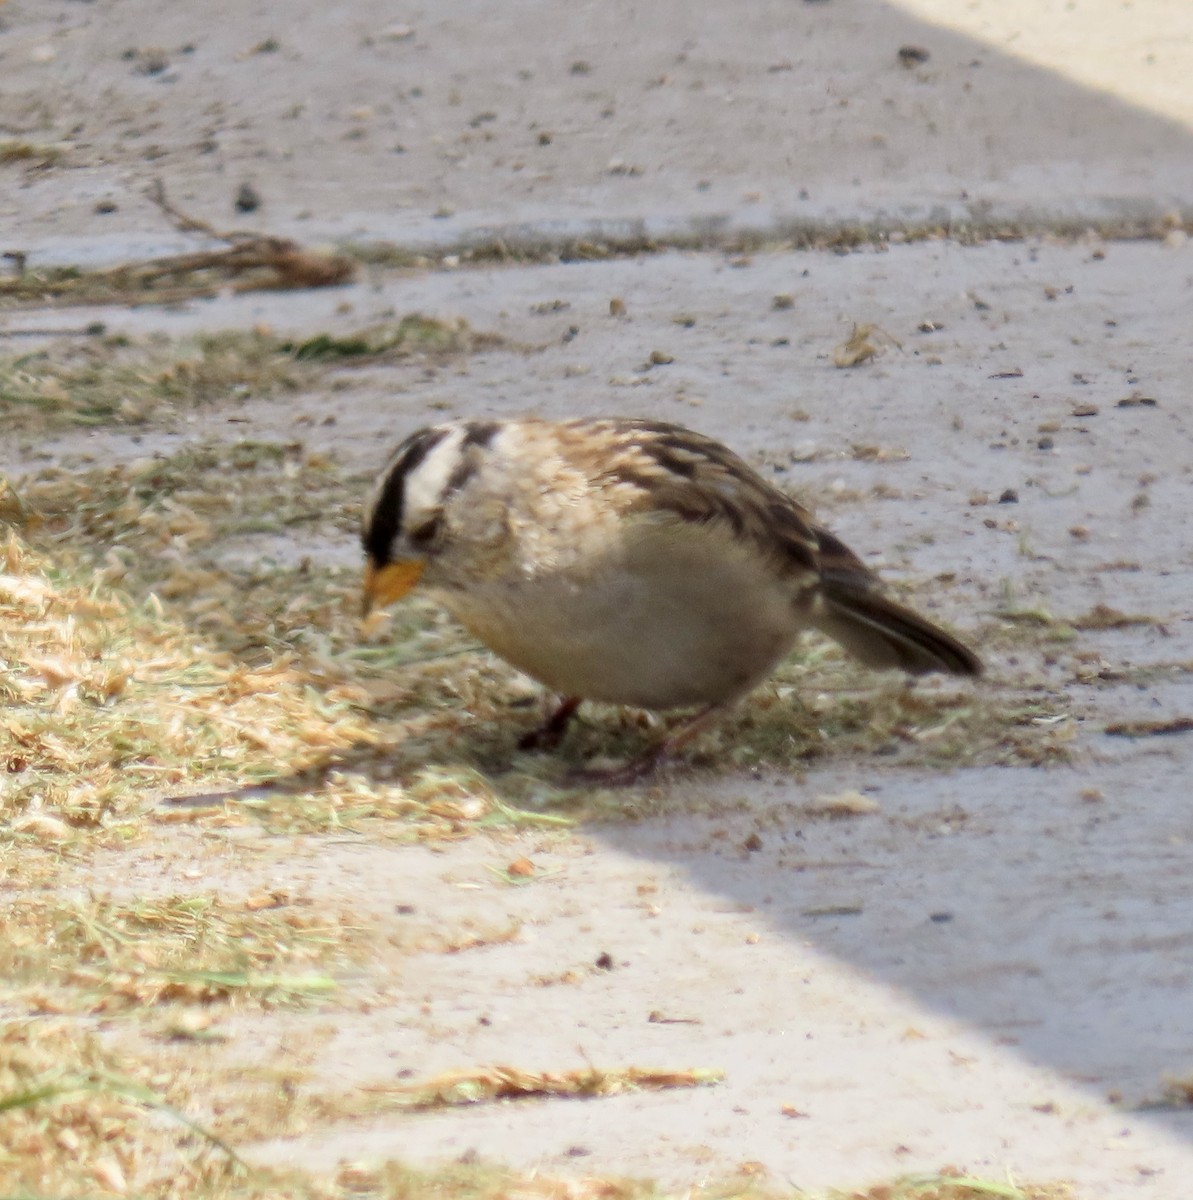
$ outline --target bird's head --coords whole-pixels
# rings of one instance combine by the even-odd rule
[[[362,542],[366,557],[364,580],[364,612],[392,603],[407,594],[437,562],[444,549],[450,529],[459,525],[456,509],[465,502],[461,496],[476,471],[478,459],[500,428],[494,422],[462,422],[426,427],[409,436],[391,454],[363,511]]]

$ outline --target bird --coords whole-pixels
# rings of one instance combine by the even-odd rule
[[[363,508],[364,612],[398,601],[415,586],[439,603],[484,646],[560,698],[552,715],[518,743],[522,749],[553,749],[582,702],[594,701],[649,710],[697,709],[637,760],[591,777],[614,785],[638,782],[672,761],[697,734],[770,675],[804,629],[818,629],[870,668],[975,677],[984,669],[978,656],[957,638],[884,594],[877,577],[844,543],[724,444],[677,424],[640,418],[610,417],[553,421],[541,418],[456,420],[418,429],[392,450]]]

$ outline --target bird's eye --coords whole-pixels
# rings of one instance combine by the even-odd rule
[[[420,547],[426,547],[435,540],[439,533],[442,523],[442,518],[440,514],[436,514],[423,522],[408,533],[408,540],[414,545]]]

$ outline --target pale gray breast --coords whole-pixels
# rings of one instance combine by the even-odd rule
[[[732,699],[756,685],[787,652],[800,629],[789,582],[780,578],[773,565],[721,524],[692,524],[671,513],[653,513],[622,522],[618,537],[606,538],[601,549],[553,566],[539,561],[533,571],[511,571],[462,592],[441,594],[442,601],[479,640],[512,664],[559,694],[655,709],[696,705]]]

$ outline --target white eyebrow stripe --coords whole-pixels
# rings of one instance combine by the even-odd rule
[[[416,514],[423,514],[440,506],[452,475],[460,461],[460,445],[465,434],[464,428],[457,427],[438,443],[406,478],[404,496],[404,525]]]

